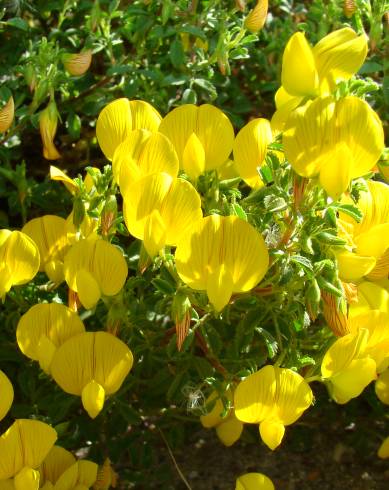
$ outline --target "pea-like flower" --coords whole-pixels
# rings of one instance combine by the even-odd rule
[[[206,428],[211,428],[215,427],[217,435],[221,442],[228,447],[234,444],[240,437],[243,430],[243,423],[235,417],[234,408],[230,408],[227,412],[224,417],[222,417],[224,406],[217,392],[214,392],[207,398],[206,405],[214,403],[212,410],[208,413],[200,416],[201,425]],[[229,389],[226,394],[227,399],[233,402],[233,392]]]
[[[56,147],[54,143],[54,139],[56,134],[57,129],[58,119],[59,118],[56,104],[53,98],[49,103],[45,109],[41,112],[39,118],[40,132],[43,145],[43,154],[45,159],[52,160],[58,160],[61,156]]]
[[[242,128],[237,135],[233,147],[234,163],[240,177],[251,187],[255,188],[264,185],[258,173],[258,168],[262,166],[265,160],[268,145],[272,142],[273,138],[269,121],[265,119],[259,118],[251,121]]]
[[[175,255],[177,271],[182,280],[193,289],[206,291],[209,299],[216,311],[221,311],[228,303],[233,293],[247,292],[257,285],[264,276],[268,268],[269,256],[264,240],[258,231],[247,222],[235,216],[224,217],[217,215],[211,215],[194,223],[190,233],[186,234],[178,244]]]
[[[28,283],[38,272],[40,264],[40,259],[38,247],[32,239],[22,232],[3,229],[0,232],[0,298],[4,298],[7,292],[14,286]]]
[[[70,452],[58,446],[54,446],[45,459],[39,469],[40,475],[40,484],[44,483],[41,490],[89,490],[96,481],[98,468],[97,464],[87,460],[79,460],[78,462]]]
[[[91,418],[95,418],[101,411],[105,401],[106,395],[110,395],[118,391],[131,368],[133,364],[133,356],[127,345],[114,336],[105,332],[85,332],[69,339],[56,350],[51,365],[51,374],[59,386],[66,392],[74,395],[81,396],[83,405]]]
[[[100,113],[96,125],[96,136],[101,149],[108,160],[112,160],[115,150],[130,134],[135,129],[145,129],[153,132],[158,130],[161,120],[160,114],[149,103],[139,100],[129,100],[125,98],[120,98],[108,104]]]
[[[373,281],[387,277],[389,272],[389,186],[383,182],[367,181],[368,191],[360,193],[360,197],[357,205],[364,216],[359,224],[347,215],[341,212],[338,220],[339,236],[346,239],[348,243],[348,249],[337,253],[337,259],[340,277],[346,281],[358,281],[364,276]],[[347,204],[352,203],[351,198],[347,197],[341,200]]]
[[[283,56],[281,80],[282,85],[277,92],[275,98],[277,110],[272,119],[272,126],[274,130],[282,131],[289,114],[307,98],[313,98],[320,95],[326,95],[333,92],[338,82],[350,79],[361,67],[367,55],[367,40],[365,35],[358,36],[351,28],[347,27],[332,32],[319,41],[314,48],[311,48],[303,32],[298,32],[292,35],[285,48]]]
[[[235,490],[276,490],[272,482],[266,475],[259,473],[247,473],[237,478]]]
[[[166,136],[159,132],[152,132],[142,129],[138,129],[131,132],[127,138],[117,148],[113,157],[112,166],[114,177],[121,189],[121,193],[124,195],[131,184],[141,178],[154,173],[165,172],[174,178],[178,175],[179,164],[177,155],[173,145]]]
[[[85,331],[84,325],[77,314],[69,308],[64,305],[56,303],[43,303],[32,306],[20,319],[17,327],[16,336],[19,347],[23,354],[31,359],[39,361],[40,366],[46,373],[50,373],[50,365],[56,349],[72,336],[77,335]]]
[[[159,131],[167,136],[174,146],[180,162],[180,168],[193,180],[206,171],[219,168],[227,161],[231,152],[234,140],[234,131],[231,123],[226,115],[219,109],[209,104],[205,104],[198,107],[191,104],[186,104],[174,109],[162,120]]]
[[[374,282],[362,281],[356,287],[357,297],[357,301],[349,303],[349,317],[354,317],[371,310],[377,310],[389,313],[389,293],[387,289]]]
[[[72,245],[64,260],[64,271],[65,279],[68,285],[72,290],[77,292],[80,300],[83,306],[88,309],[93,308],[97,303],[102,295],[107,296],[113,296],[119,293],[124,285],[128,272],[127,264],[122,253],[119,248],[95,236],[89,238],[80,240]]]
[[[38,490],[39,486],[39,471],[37,470],[53,446],[57,438],[57,433],[53,428],[46,424],[37,420],[17,419],[12,425],[0,438],[0,481],[14,478],[13,482],[15,490]],[[13,488],[11,483],[10,488]]]
[[[13,402],[14,392],[12,384],[4,372],[0,370],[0,421],[4,418],[8,412]]]
[[[40,256],[40,271],[45,271],[50,280],[56,283],[60,283],[64,280],[63,267],[63,262],[66,252],[70,245],[67,239],[66,222],[63,218],[53,215],[48,215],[33,219],[26,223],[22,229],[22,232],[31,237],[38,247]]]
[[[313,395],[308,383],[297,373],[289,369],[267,365],[255,373],[251,374],[238,385],[235,391],[235,415],[241,422],[258,424],[261,437],[264,443],[272,450],[279,446],[283,438],[286,426],[295,422],[312,403]]]
[[[157,173],[145,177],[129,186],[124,196],[123,211],[126,225],[130,233],[137,238],[143,240],[145,249],[152,258],[166,245],[175,246],[193,224],[202,217],[200,197],[194,187],[188,182],[180,178],[176,179],[165,173]]]
[[[378,116],[365,101],[353,96],[348,96],[337,101],[331,95],[318,98],[310,104],[293,112],[289,118],[283,136],[283,140],[286,157],[296,172],[300,175],[307,178],[318,177],[321,185],[333,199],[338,199],[347,188],[351,180],[363,176],[371,170],[379,158],[384,147],[384,136],[382,124]]]

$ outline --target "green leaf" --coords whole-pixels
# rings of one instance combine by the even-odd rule
[[[321,289],[323,289],[331,294],[332,294],[338,297],[343,297],[343,291],[342,291],[329,282],[321,276],[318,276],[316,279]]]
[[[243,208],[237,203],[235,203],[231,205],[231,209],[232,213],[240,218],[245,221],[247,221],[247,215]]]
[[[183,93],[182,98],[182,100],[181,98],[183,104],[196,104],[197,102],[197,95],[195,91],[193,89],[187,88]]]
[[[7,25],[24,31],[28,31],[29,30],[29,26],[27,22],[23,19],[18,17],[14,17],[16,18],[12,18],[7,21]]]
[[[68,115],[67,119],[66,124],[68,131],[68,132],[72,139],[77,140],[75,139],[79,139],[81,130],[81,121],[80,117],[76,114],[72,112]]]
[[[175,39],[171,44],[169,54],[172,63],[174,67],[178,68],[185,63],[185,54],[181,41],[177,39]]]
[[[207,80],[200,78],[195,78],[192,82],[209,93],[212,100],[216,98],[217,96],[217,92],[215,87],[212,83]]]
[[[205,33],[198,27],[190,25],[188,25],[181,27],[179,30],[179,32],[184,33],[192,34],[192,35],[201,39],[204,41],[208,40],[207,39],[207,37]]]
[[[299,255],[295,254],[297,255],[293,255],[290,257],[290,261],[299,264],[308,269],[311,271],[313,271],[313,269],[311,261],[307,258],[303,256]]]
[[[339,246],[346,245],[347,241],[342,238],[339,237],[328,232],[320,232],[315,235],[315,238],[319,240],[321,242],[330,245]]]
[[[342,212],[353,218],[357,223],[361,222],[363,215],[360,209],[357,207],[351,204],[338,204],[331,206],[337,209],[337,211]]]

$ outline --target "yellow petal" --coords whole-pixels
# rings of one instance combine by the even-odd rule
[[[56,352],[51,366],[51,370],[53,378],[65,392],[80,396],[85,386],[93,380],[104,388],[107,396],[118,390],[133,365],[133,356],[127,345],[112,335],[105,332],[87,332],[71,338],[60,347]]]
[[[12,276],[12,285],[19,285],[27,283],[35,276],[39,269],[40,261],[39,251],[34,241],[24,233],[17,231],[13,231],[8,235],[6,240],[0,246],[0,264],[5,263]]]
[[[170,175],[174,178],[178,173],[179,164],[177,155],[173,146],[166,136],[159,132],[153,133],[149,131],[139,129],[131,132],[125,141],[118,146],[114,154],[112,166],[115,179],[121,188],[121,193],[124,195],[130,184],[141,178],[154,173],[164,172]]]
[[[152,258],[165,246],[166,242],[166,227],[162,217],[158,210],[154,209],[150,215],[147,218],[145,222],[144,233],[144,245],[148,254]]]
[[[256,33],[263,27],[266,21],[267,14],[268,10],[268,0],[258,0],[255,6],[249,13],[246,18],[244,22],[244,27],[251,32]]]
[[[224,407],[221,399],[218,393],[215,391],[206,399],[206,405],[208,406],[214,402],[213,406],[210,412],[204,415],[200,415],[200,421],[204,428],[211,428],[216,426],[225,421],[227,417],[231,414],[231,409],[226,415],[223,419],[221,415],[223,413]],[[227,398],[232,401],[232,394],[230,390],[226,392]]]
[[[86,50],[79,53],[71,54],[66,54],[62,57],[65,69],[73,76],[80,76],[86,73],[91,65],[92,59],[92,50]]]
[[[236,486],[235,490],[275,490],[274,486],[270,479],[266,476],[260,473],[248,473],[238,477],[236,482]]]
[[[81,396],[83,405],[89,415],[93,420],[99,414],[102,409],[104,405],[105,397],[105,391],[103,387],[98,383],[96,381],[92,380],[83,388]]]
[[[228,447],[232,446],[240,437],[243,430],[243,423],[237,419],[233,414],[216,427],[216,432],[218,437],[223,444]]]
[[[312,50],[307,41],[303,33],[297,32],[291,36],[285,48],[283,56],[281,80],[283,88],[291,95],[298,96],[313,96],[317,95],[319,80],[314,58]]]
[[[233,281],[232,276],[230,272],[222,262],[218,267],[214,269],[208,274],[207,287],[206,289],[209,300],[217,312],[221,311],[228,303],[231,297],[233,288]]]
[[[343,251],[336,254],[337,264],[338,264],[339,276],[343,281],[350,282],[356,281],[360,279],[371,271],[372,271],[376,263],[376,259],[372,257],[361,256],[355,253],[347,251]]]
[[[375,380],[377,376],[376,371],[376,365],[375,360],[368,358],[354,360],[344,369],[331,378],[331,387],[330,391],[335,401],[340,404],[345,404],[351,399],[359,396],[365,388],[371,381]]]
[[[381,402],[387,405],[389,405],[389,369],[386,369],[385,371],[381,373],[377,380],[375,384],[375,391],[377,396]]]
[[[70,178],[61,170],[58,168],[54,166],[50,166],[50,179],[56,181],[61,181],[69,191],[73,194],[77,192],[78,191],[78,187],[76,183]]]
[[[321,370],[323,378],[330,378],[337,374],[342,372],[347,369],[354,359],[356,359],[362,355],[367,344],[369,333],[367,329],[361,329],[356,332],[346,335],[337,339],[330,347],[325,354],[322,361]]]
[[[205,156],[205,170],[211,170],[220,167],[228,158],[231,152],[234,138],[234,133],[232,125],[227,116],[219,109],[206,103],[198,107],[188,104],[176,108],[172,111],[162,120],[159,131],[166,135],[173,144],[175,148],[182,168],[184,150],[190,136],[195,133],[204,148]]]
[[[347,27],[335,31],[329,34],[319,41],[313,49],[314,57],[320,80],[320,93],[333,91],[337,82],[350,79],[359,69],[362,65],[367,55],[367,39],[365,35],[358,36],[351,28]]]
[[[241,129],[236,137],[233,148],[234,159],[236,167],[240,176],[247,182],[257,182],[255,187],[262,184],[258,170],[260,166],[264,163],[268,145],[273,140],[272,131],[268,120],[259,118],[252,120]]]
[[[357,254],[365,256],[372,256],[378,259],[385,253],[389,246],[389,223],[383,223],[372,227],[369,231],[361,234],[355,237],[356,251]]]
[[[14,118],[14,101],[12,96],[11,96],[5,105],[0,111],[0,133],[3,133],[7,131],[11,125]]]
[[[263,277],[267,271],[269,259],[267,249],[261,235],[250,224],[235,216],[223,217],[216,215],[211,215],[195,223],[192,228],[191,233],[184,236],[178,244],[175,256],[178,273],[184,282],[194,289],[207,290],[208,277],[223,264],[231,275],[233,283],[233,292],[242,292],[251,290]]]
[[[273,366],[268,365],[262,368],[257,372],[250,375],[244,380],[239,383],[235,391],[234,398],[235,414],[238,419],[246,423],[259,423],[266,419],[270,419],[274,410],[276,390],[276,378],[275,371]]]
[[[271,121],[271,128],[274,136],[284,131],[286,124],[288,118],[292,111],[298,107],[305,97],[301,96],[292,96],[281,86],[277,91],[275,97],[275,101],[277,110],[273,115]]]
[[[130,101],[125,98],[121,98],[114,101],[107,105],[100,113],[96,125],[96,134],[99,145],[107,159],[111,160],[117,147],[128,137],[133,129],[146,129],[150,131],[157,131],[161,118],[157,111],[148,103],[140,100]]]
[[[369,305],[371,309],[375,310],[379,310],[383,312],[389,312],[389,292],[385,289],[378,285],[367,281],[362,281],[358,286],[358,299],[361,294]]]
[[[182,165],[185,172],[190,178],[191,180],[196,181],[199,176],[204,173],[205,169],[205,162],[206,158],[205,153],[203,146],[201,142],[195,133],[192,133],[188,139],[184,149],[182,157],[183,161]]]
[[[16,334],[17,341],[20,349],[28,358],[38,361],[40,357],[38,345],[43,335],[57,348],[67,340],[73,336],[85,331],[84,325],[77,314],[64,305],[56,303],[43,303],[32,306],[20,319],[17,327]]]
[[[276,449],[281,443],[284,436],[285,430],[284,425],[276,420],[265,420],[259,424],[259,428],[261,437],[264,443],[272,450]]]
[[[39,484],[40,476],[39,472],[31,468],[25,467],[15,476],[14,481],[15,490],[39,490]]]
[[[347,145],[343,143],[339,143],[330,153],[326,155],[327,159],[324,165],[321,166],[319,177],[320,183],[330,197],[334,200],[338,200],[343,193],[347,190],[351,179],[351,170],[353,162],[353,157]]]
[[[86,460],[79,460],[78,463],[78,479],[79,485],[83,485],[88,488],[89,488],[96,482],[97,476],[98,467],[96,463]]]
[[[95,307],[99,300],[101,296],[101,291],[98,283],[92,274],[84,269],[81,270],[76,273],[76,285],[79,299],[82,305],[87,309],[91,309]]]
[[[387,437],[381,444],[377,454],[378,456],[379,457],[383,459],[389,458],[389,437]]]
[[[52,341],[45,335],[42,335],[38,343],[37,348],[37,353],[39,362],[41,369],[48,373],[49,373],[50,369],[50,365],[56,349],[56,347]]]
[[[29,236],[35,243],[38,247],[41,259],[40,270],[43,271],[47,263],[54,260],[63,261],[66,252],[69,247],[66,232],[66,222],[63,218],[53,215],[47,215],[42,217],[33,219],[26,223],[21,231]]]
[[[14,392],[13,387],[10,381],[3,371],[0,370],[0,421],[4,418],[8,412],[13,402],[14,396]]]
[[[48,454],[39,469],[41,476],[42,481],[51,483],[55,484],[60,476],[71,466],[76,462],[75,458],[70,452],[63,448],[58,446],[53,446],[53,447]]]
[[[59,260],[51,260],[45,264],[44,270],[49,279],[56,284],[59,284],[64,281],[64,277],[63,262]]]
[[[56,431],[48,425],[42,422],[36,420],[18,419],[13,424],[0,438],[0,480],[11,478],[21,471],[24,467],[37,468],[45,458],[54,444],[57,438]]]

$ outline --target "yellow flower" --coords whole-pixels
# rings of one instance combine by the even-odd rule
[[[118,146],[113,156],[112,167],[114,177],[121,189],[123,196],[130,185],[141,178],[154,173],[163,172],[168,174],[174,178],[177,177],[179,166],[178,157],[172,144],[164,134],[160,133],[139,129],[131,132],[127,138]]]
[[[18,419],[12,425],[0,438],[0,481],[14,478],[15,490],[37,490],[39,487],[39,472],[36,470],[41,464],[53,446],[57,438],[56,431],[48,425],[42,422],[36,420]]]
[[[109,243],[92,235],[87,239],[83,239],[73,244],[64,259],[64,271],[65,279],[68,285],[72,290],[77,292],[80,300],[85,308],[90,309],[96,305],[102,295],[111,296],[118,294],[124,285],[128,272],[127,264],[120,249]]]
[[[58,113],[55,101],[51,100],[48,105],[40,114],[39,120],[40,130],[43,146],[43,154],[46,159],[51,160],[55,160],[61,157],[54,143],[54,138],[57,130],[58,118]]]
[[[154,257],[165,245],[175,246],[182,236],[186,235],[189,227],[202,217],[200,197],[194,187],[188,182],[180,178],[176,179],[165,173],[156,173],[143,178],[129,186],[124,196],[123,211],[126,226],[132,235],[144,241],[144,245],[150,257]]]
[[[145,129],[153,132],[157,131],[160,124],[161,118],[160,114],[148,103],[140,100],[129,100],[125,98],[120,98],[108,104],[100,113],[96,125],[96,136],[101,149],[108,160],[112,160],[115,151],[119,144],[126,140],[126,139],[134,129]]]
[[[272,450],[279,446],[283,438],[286,426],[295,422],[312,403],[313,395],[308,383],[297,373],[289,369],[267,365],[249,376],[238,385],[235,392],[235,415],[241,422],[259,424],[260,435],[264,443]]]
[[[221,415],[224,409],[223,404],[217,392],[213,392],[208,398],[206,402],[206,406],[214,402],[214,405],[211,411],[205,415],[200,416],[200,421],[204,428],[216,428],[216,432],[218,437],[223,444],[228,447],[234,444],[239,438],[243,430],[243,423],[236,418],[233,407],[230,409],[222,419]],[[226,398],[233,402],[233,392],[229,389],[226,393]]]
[[[40,255],[40,271],[45,271],[50,280],[56,283],[60,283],[64,280],[63,269],[63,262],[65,254],[69,246],[65,227],[66,223],[64,219],[60,217],[52,215],[45,216],[33,219],[24,225],[22,232],[29,236],[35,242],[38,247]]]
[[[383,287],[378,284],[366,281],[363,281],[357,285],[357,302],[351,303],[349,310],[349,318],[354,317],[371,310],[378,310],[389,313],[389,292]]]
[[[351,399],[360,395],[364,389],[372,380],[376,379],[376,362],[367,355],[365,350],[369,339],[369,331],[365,328],[361,328],[355,332],[344,336],[336,340],[327,351],[323,359],[321,367],[322,377],[327,380],[330,393],[336,402],[340,404],[345,404]]]
[[[209,104],[205,104],[198,107],[190,103],[176,108],[172,111],[162,120],[159,131],[167,136],[174,146],[180,162],[180,166],[192,180],[196,180],[198,176],[206,171],[216,169],[223,165],[227,160],[231,152],[234,139],[234,131],[231,123],[226,115],[219,109]]]
[[[247,292],[257,285],[264,276],[268,268],[269,260],[268,252],[263,239],[259,232],[248,223],[235,216],[224,217],[217,215],[212,215],[193,223],[190,233],[183,236],[177,247],[175,255],[177,271],[183,281],[189,286],[194,289],[207,291],[209,300],[217,311],[221,311],[228,303],[233,293]]]
[[[99,414],[103,407],[106,395],[111,395],[119,389],[133,364],[133,356],[127,345],[117,338],[105,332],[85,332],[69,339],[56,350],[51,365],[51,373],[55,381],[65,392],[82,397],[83,406],[91,418],[95,418]]]
[[[5,417],[9,410],[13,402],[14,396],[14,392],[13,387],[10,381],[3,371],[0,370],[0,421]]]
[[[266,475],[259,473],[247,473],[237,478],[235,490],[276,490],[272,482]]]
[[[50,365],[56,349],[71,337],[85,331],[84,325],[77,314],[64,305],[56,303],[44,303],[35,305],[28,310],[20,319],[17,327],[16,336],[19,347],[23,354],[31,359],[39,361],[40,366],[46,373],[50,373]]]
[[[251,32],[256,33],[261,30],[265,23],[268,11],[268,0],[257,0],[257,3],[253,9],[249,13],[246,18],[244,22],[244,27]]]
[[[321,185],[333,199],[338,199],[347,188],[351,180],[368,173],[376,163],[384,147],[384,137],[382,124],[377,115],[366,102],[356,97],[348,96],[337,101],[330,96],[316,98],[318,99],[297,110],[289,117],[283,139],[286,157],[299,175],[310,178],[318,176]]]
[[[0,232],[0,298],[4,298],[5,294],[10,290],[12,286],[26,284],[35,276],[39,269],[40,263],[39,251],[33,240],[22,232],[3,229]]]
[[[14,101],[12,96],[11,96],[5,105],[0,111],[0,133],[3,133],[7,131],[11,125],[13,121],[14,117]]]
[[[373,281],[379,279],[387,277],[389,272],[389,186],[381,182],[367,181],[368,192],[361,192],[357,205],[364,216],[359,224],[349,216],[341,212],[338,221],[339,236],[346,239],[348,243],[348,249],[337,254],[339,276],[346,281],[358,281],[364,276]],[[351,198],[345,197],[341,200],[347,204],[352,204]]]
[[[363,35],[358,36],[351,28],[347,27],[332,32],[319,41],[312,50],[304,35],[301,31],[293,34],[286,45],[283,56],[281,81],[282,85],[276,94],[275,98],[277,110],[272,119],[272,126],[274,130],[282,131],[289,114],[306,98],[313,98],[319,95],[326,95],[333,92],[338,82],[350,79],[361,67],[366,57],[367,51],[367,38]]]
[[[40,476],[40,483],[43,488],[51,489],[53,485],[55,485],[60,476],[70,467],[76,462],[76,458],[70,452],[63,448],[55,445],[52,448],[44,460],[39,468]]]
[[[76,76],[80,76],[86,73],[91,65],[92,59],[92,50],[86,50],[79,53],[74,54],[66,53],[62,58],[63,63],[65,68],[71,75]]]
[[[264,164],[268,145],[272,142],[273,138],[269,121],[265,119],[259,118],[251,121],[241,129],[235,139],[233,147],[234,163],[240,177],[251,187],[255,188],[263,185],[257,169]]]

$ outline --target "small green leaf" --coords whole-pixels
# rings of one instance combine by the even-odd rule
[[[174,67],[178,68],[185,63],[185,54],[181,41],[177,39],[175,39],[171,44],[169,54],[172,63]]]
[[[18,17],[14,17],[16,18],[12,18],[7,21],[7,25],[24,31],[28,31],[29,29],[28,23],[23,19]]]

